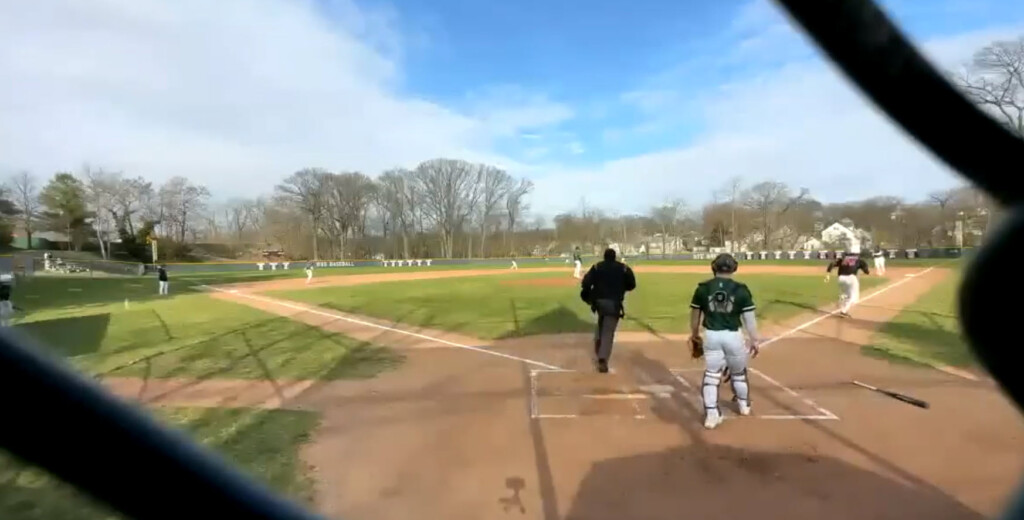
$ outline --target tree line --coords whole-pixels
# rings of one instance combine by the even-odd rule
[[[873,244],[903,248],[977,245],[1001,214],[990,199],[969,186],[934,192],[924,200],[910,201],[888,196],[837,204],[821,203],[810,192],[775,180],[747,184],[738,178],[727,180],[706,204],[692,207],[677,199],[653,206],[646,213],[620,214],[586,204],[548,219],[528,213],[533,184],[492,166],[451,159],[432,159],[412,169],[391,169],[374,178],[359,172],[335,172],[311,167],[286,176],[266,197],[211,203],[209,189],[178,176],[158,185],[144,179],[84,166],[78,173],[59,172],[43,184],[25,171],[13,176],[2,191],[0,208],[9,243],[11,230],[31,241],[38,232],[53,231],[68,239],[62,246],[69,249],[96,248],[102,256],[150,261],[150,240],[157,239],[163,259],[216,259],[257,258],[269,251],[281,250],[293,258],[442,258],[560,255],[578,246],[591,253],[613,244],[626,253],[670,254],[714,248],[741,250],[795,250],[820,237],[823,229],[837,222],[869,233]]]
[[[333,172],[318,168],[301,169],[281,181],[268,196],[212,204],[209,189],[179,176],[157,185],[142,178],[85,166],[76,173],[58,172],[44,184],[27,171],[10,177],[0,193],[0,213],[3,217],[3,241],[9,245],[13,235],[24,236],[26,245],[39,243],[33,238],[41,232],[58,232],[64,248],[78,250],[95,246],[103,257],[126,256],[141,260],[149,260],[151,240],[158,242],[162,259],[204,259],[259,255],[268,250],[283,250],[295,258],[415,258],[530,254],[525,243],[515,242],[533,185],[528,179],[517,179],[496,166],[441,158],[425,161],[413,169],[391,169],[374,178],[359,172]]]

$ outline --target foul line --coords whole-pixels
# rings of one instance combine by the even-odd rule
[[[760,346],[762,349],[775,342],[780,339],[787,337],[839,313],[838,309],[810,320],[781,334],[766,340]],[[919,276],[927,273],[934,269],[934,266],[912,274],[908,275],[904,278],[879,289],[853,303],[852,307],[869,300],[887,291],[910,281]]]
[[[229,294],[293,309],[336,319],[356,324],[414,337],[458,348],[490,355],[542,367],[549,370],[562,371],[560,367],[529,359],[515,356],[477,347],[462,344],[393,327],[378,324],[341,315],[269,298],[262,297],[234,290],[227,290],[205,285],[197,284],[201,288]]]
[[[815,415],[754,415],[753,417],[760,419],[781,420],[839,420],[838,416],[832,412],[822,407],[809,398],[807,398],[797,392],[765,374],[765,373],[752,367],[748,367],[748,370],[758,375],[770,384],[780,389],[813,409],[819,414]],[[674,378],[689,390],[693,390],[695,388],[683,377],[680,374],[684,372],[703,372],[704,369],[695,368],[693,369],[671,369]]]

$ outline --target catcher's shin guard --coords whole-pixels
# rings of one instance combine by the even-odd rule
[[[702,386],[702,395],[704,404],[705,412],[713,410],[718,411],[719,386],[721,382],[722,373],[705,370]]]
[[[731,374],[731,386],[738,402],[744,405],[749,405],[750,401],[750,390],[748,380],[748,373],[747,369],[743,369],[742,371]]]

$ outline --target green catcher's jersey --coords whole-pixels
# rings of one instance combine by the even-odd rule
[[[691,303],[691,308],[702,310],[704,328],[708,330],[739,330],[741,326],[741,315],[745,312],[755,310],[752,296],[747,286],[730,278],[715,277],[704,282],[699,283],[694,293]]]

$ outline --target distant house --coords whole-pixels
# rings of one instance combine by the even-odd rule
[[[833,245],[841,247],[845,249],[861,249],[871,244],[871,235],[864,230],[853,227],[852,222],[848,219],[844,219],[845,224],[836,222],[822,230],[821,235],[821,242],[825,245]]]
[[[817,238],[807,235],[802,235],[797,238],[795,245],[795,250],[812,251],[822,250],[824,246],[823,242]]]
[[[685,252],[687,249],[684,241],[681,237],[666,235],[663,243],[662,238],[662,234],[658,233],[646,238],[647,248],[651,255],[660,255],[664,254],[669,255]],[[662,250],[663,244],[665,251]]]

